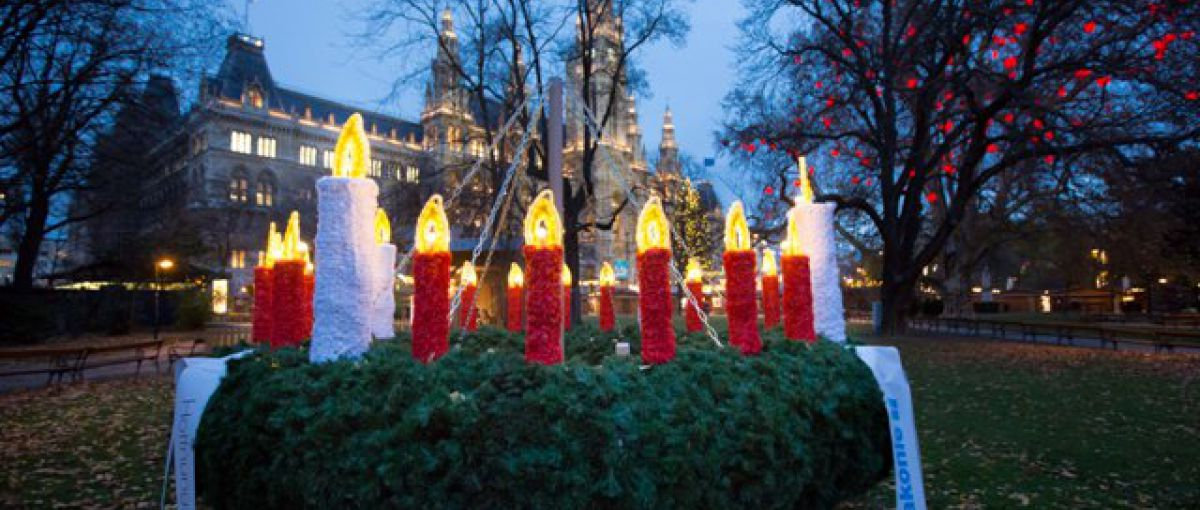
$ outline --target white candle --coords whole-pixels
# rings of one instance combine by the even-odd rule
[[[391,231],[390,222],[382,208],[377,210],[375,221],[375,235],[377,246],[377,289],[373,307],[371,328],[373,337],[378,339],[395,337],[394,322],[395,306],[394,285],[397,248],[391,241]]]
[[[797,219],[802,236],[800,240],[801,250],[809,256],[813,302],[814,327],[817,334],[832,341],[846,342],[843,300],[836,254],[836,244],[834,230],[835,203],[814,203],[805,159],[802,155],[799,159],[801,182],[801,195],[797,201]]]
[[[317,264],[314,297],[314,324],[310,361],[320,362],[346,357],[358,357],[368,349],[371,341],[371,318],[379,286],[377,273],[379,253],[375,240],[374,223],[377,207],[378,187],[375,182],[365,177],[367,163],[370,159],[369,147],[360,116],[356,114],[348,119],[336,144],[334,176],[320,178],[317,183],[319,220],[316,241]]]

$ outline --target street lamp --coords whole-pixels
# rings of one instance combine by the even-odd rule
[[[153,337],[156,341],[159,337],[160,325],[160,310],[161,280],[161,272],[171,270],[175,265],[174,261],[165,257],[155,263],[155,276],[154,309]]]

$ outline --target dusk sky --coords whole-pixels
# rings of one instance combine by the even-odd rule
[[[421,107],[420,89],[396,103],[382,103],[396,74],[388,71],[397,66],[376,58],[370,49],[356,49],[351,35],[360,27],[349,10],[363,1],[281,0],[256,0],[250,6],[250,27],[253,34],[264,38],[267,58],[275,81],[285,86],[365,108],[397,114],[404,118],[417,120]],[[640,53],[640,64],[646,70],[652,97],[638,96],[638,109],[648,155],[655,158],[661,133],[662,114],[669,103],[673,110],[678,140],[682,151],[700,160],[715,154],[713,133],[721,121],[720,101],[734,81],[733,57],[730,49],[737,37],[736,21],[730,14],[737,12],[737,0],[700,0],[691,9],[692,29],[683,48],[664,43],[649,47]],[[712,178],[723,201],[728,202],[731,196],[720,178]],[[723,172],[729,163],[719,160],[711,173]],[[242,2],[235,1],[240,19]],[[427,61],[432,54],[413,57]],[[555,73],[561,75],[562,67],[556,65]]]

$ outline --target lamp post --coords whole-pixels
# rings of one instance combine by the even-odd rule
[[[161,272],[171,270],[174,266],[174,262],[170,259],[163,258],[154,264],[155,272],[154,312],[153,337],[156,341],[159,337],[160,325],[160,306],[161,284]]]

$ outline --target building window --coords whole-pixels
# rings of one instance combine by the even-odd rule
[[[252,136],[248,133],[236,130],[231,132],[230,150],[234,152],[246,154],[250,154],[252,145]]]
[[[263,157],[272,158],[276,157],[276,140],[271,137],[259,137],[257,147],[257,154]]]
[[[412,183],[419,183],[419,169],[415,166],[408,166],[406,169],[406,181]]]
[[[333,167],[334,158],[335,154],[333,150],[324,150],[322,164],[323,168],[328,169],[332,169]]]
[[[246,267],[246,252],[243,250],[232,250],[230,254],[230,267],[234,269],[242,269]]]
[[[273,183],[269,178],[264,176],[265,177],[260,177],[256,185],[255,202],[257,206],[264,207],[272,207],[274,201],[275,187]]]
[[[378,178],[382,176],[382,168],[383,166],[382,161],[372,158],[370,162],[370,176],[373,177]]]
[[[257,87],[250,87],[248,90],[246,95],[248,104],[255,108],[262,108],[264,103],[262,91]]]
[[[237,203],[246,203],[248,200],[248,180],[244,175],[236,174],[230,179],[229,190],[229,195],[230,201]]]
[[[317,162],[317,149],[314,147],[302,145],[299,150],[299,163],[306,166],[316,166]]]

